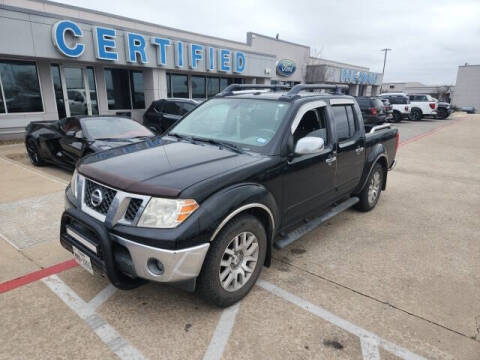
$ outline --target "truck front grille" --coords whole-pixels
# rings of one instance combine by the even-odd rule
[[[85,205],[99,213],[106,216],[111,204],[117,193],[117,191],[106,187],[96,183],[90,180],[86,179],[84,201]],[[100,197],[98,196],[100,193]]]
[[[132,198],[130,202],[124,217],[127,221],[133,222],[144,200],[140,199]]]

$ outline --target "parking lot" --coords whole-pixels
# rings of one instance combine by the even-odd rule
[[[224,310],[206,304],[194,294],[159,284],[150,283],[132,291],[115,290],[104,278],[93,277],[73,262],[71,255],[60,246],[58,238],[60,216],[63,209],[63,191],[71,176],[68,172],[51,167],[35,168],[29,164],[22,144],[0,146],[0,359],[102,358],[143,359],[317,359],[480,359],[480,115],[455,114],[448,120],[425,119],[419,122],[406,121],[399,124],[401,144],[397,157],[398,165],[389,175],[388,186],[376,208],[368,213],[346,211],[286,248],[274,251],[274,260],[271,268],[265,268],[257,285],[242,302]]]

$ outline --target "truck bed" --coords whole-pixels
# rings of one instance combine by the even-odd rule
[[[389,164],[387,165],[390,167],[392,166],[395,159],[397,149],[398,133],[398,129],[392,128],[390,124],[376,125],[365,125],[366,149],[367,154],[367,158],[369,154],[378,143],[378,145],[382,144],[385,148]]]

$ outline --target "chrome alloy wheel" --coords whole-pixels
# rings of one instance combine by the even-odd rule
[[[382,178],[380,169],[378,169],[373,175],[370,181],[369,187],[368,190],[368,201],[370,205],[373,205],[377,199],[380,193],[381,181]]]
[[[228,245],[225,250],[220,263],[219,277],[222,287],[227,291],[231,292],[236,291],[243,287],[248,281],[256,268],[259,254],[259,246],[257,237],[252,232],[242,232],[233,238]]]

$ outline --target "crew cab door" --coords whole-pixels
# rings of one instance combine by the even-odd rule
[[[70,164],[75,164],[78,159],[82,157],[84,152],[86,143],[82,131],[81,125],[79,119],[75,117],[71,117],[63,120],[60,127],[63,136],[59,140],[59,144],[61,149],[60,154],[58,153],[56,154],[57,158]]]
[[[335,194],[334,187],[335,169],[336,171],[334,144],[331,127],[327,120],[325,103],[320,101],[302,105],[293,121],[289,136],[290,144],[289,148],[294,149],[300,139],[306,137],[321,137],[324,141],[324,149],[317,153],[301,155],[290,154],[283,182],[283,202],[285,225],[294,223],[305,218],[311,218],[315,216],[315,212],[329,206]]]
[[[365,140],[364,131],[360,127],[359,115],[356,111],[354,107],[353,101],[346,100],[341,103],[333,104],[331,108],[331,112],[335,126],[335,133],[337,146],[336,151],[336,167],[335,186],[338,199],[350,194],[359,183],[363,170],[365,162]]]

